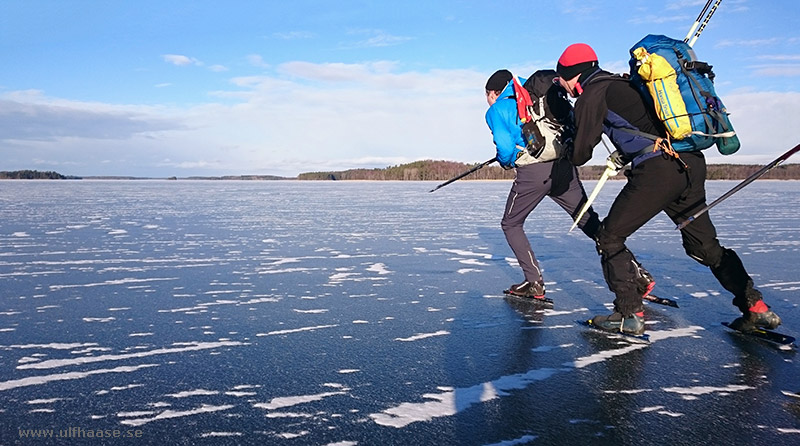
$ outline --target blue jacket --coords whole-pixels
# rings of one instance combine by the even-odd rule
[[[522,124],[519,119],[513,86],[513,82],[509,82],[493,105],[486,112],[486,121],[493,135],[493,141],[496,147],[497,159],[501,166],[508,168],[513,166],[520,149],[516,146],[525,147],[521,129]],[[518,77],[520,84],[524,84],[526,79]]]

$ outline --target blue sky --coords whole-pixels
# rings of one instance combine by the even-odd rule
[[[683,39],[706,0],[593,0],[546,2],[407,1],[403,2],[337,1],[175,1],[3,0],[0,16],[0,170],[37,169],[84,176],[127,175],[148,177],[261,174],[293,176],[303,172],[389,166],[422,159],[445,159],[476,163],[493,157],[494,147],[483,117],[487,107],[482,86],[495,69],[506,68],[523,77],[541,68],[553,68],[562,50],[573,42],[592,44],[605,70],[627,71],[628,48],[649,32]],[[724,158],[706,150],[711,162],[766,163],[796,144],[799,137],[793,132],[800,115],[800,3],[795,0],[724,0],[695,45],[698,58],[714,65],[716,84],[743,144],[738,154]],[[601,163],[606,152],[599,146],[591,163]]]

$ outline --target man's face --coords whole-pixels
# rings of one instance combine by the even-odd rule
[[[562,77],[559,77],[559,82],[562,87],[566,90],[571,97],[577,98],[579,94],[576,89],[576,86],[578,81],[579,75],[577,75],[570,80],[566,80]]]

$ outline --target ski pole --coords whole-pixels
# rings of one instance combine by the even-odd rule
[[[578,214],[568,232],[571,232],[577,225],[586,211],[587,211],[609,177],[617,175],[618,171],[614,165],[609,161],[605,170],[599,179],[597,184]]]
[[[454,182],[475,172],[478,170],[491,164],[498,159],[495,157],[480,164],[467,171],[462,173],[451,179],[439,185],[435,188],[428,192],[433,192],[449,184]]]
[[[700,24],[703,17],[711,4],[715,0],[708,0],[692,26],[684,39],[685,44],[689,40],[696,31]]]
[[[717,0],[714,4],[703,22],[697,31],[692,38],[688,43],[689,46],[692,47],[702,32],[719,5],[722,0]]]
[[[568,232],[571,232],[576,226],[578,222],[591,204],[594,199],[599,192],[599,190],[605,182],[607,180],[608,176],[612,176],[616,175],[616,168],[614,174],[610,174],[606,175],[608,167],[601,177],[587,202],[583,207],[579,213],[575,221]],[[610,155],[613,154],[611,150],[603,137],[606,134],[601,134],[601,141],[604,146]]]
[[[777,166],[794,154],[800,151],[800,143],[793,148],[745,179],[733,188],[717,199],[703,208],[687,219],[677,225],[676,229],[681,230],[701,215],[749,184],[763,175],[768,171]]]

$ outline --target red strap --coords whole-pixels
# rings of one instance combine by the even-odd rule
[[[513,77],[513,86],[516,99],[519,119],[524,123],[532,119],[532,117],[528,109],[533,103],[528,92],[519,82],[516,77]]]
[[[768,311],[768,306],[762,301],[764,300],[760,300],[756,302],[756,304],[749,308],[749,311],[755,313],[762,313]]]

